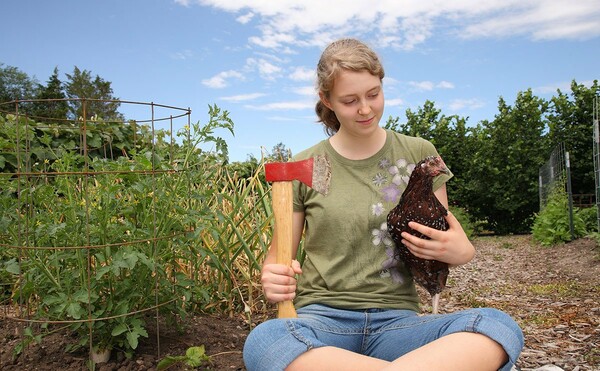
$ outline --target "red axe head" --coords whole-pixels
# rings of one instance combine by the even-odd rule
[[[329,161],[326,156],[319,155],[309,159],[293,162],[289,162],[269,163],[265,164],[265,170],[266,180],[270,182],[288,181],[297,180],[305,184],[323,195],[327,195],[331,176],[331,169]]]

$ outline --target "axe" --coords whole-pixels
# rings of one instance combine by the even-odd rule
[[[265,164],[266,181],[272,182],[272,200],[275,223],[275,233],[277,237],[277,250],[276,263],[291,266],[292,256],[292,236],[293,190],[292,181],[297,180],[323,195],[327,195],[331,176],[331,167],[327,157],[319,155],[302,161],[290,162],[269,163]],[[297,317],[292,301],[278,302],[278,318],[292,318]]]

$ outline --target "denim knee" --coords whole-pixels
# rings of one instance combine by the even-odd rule
[[[244,362],[248,371],[256,371],[282,370],[286,368],[293,360],[308,350],[323,345],[314,340],[314,335],[309,328],[303,326],[296,320],[273,319],[262,323],[252,330],[245,341],[243,353]]]
[[[507,314],[499,310],[491,308],[478,308],[465,311],[473,313],[469,331],[480,333],[485,335],[497,342],[503,347],[509,358],[509,362],[500,370],[510,370],[517,360],[524,346],[524,336],[522,331],[518,324]]]

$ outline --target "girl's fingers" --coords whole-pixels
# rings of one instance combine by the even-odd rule
[[[298,261],[292,261],[292,267],[280,264],[268,264],[263,267],[261,281],[267,300],[273,303],[294,299],[296,288],[296,281],[295,274],[301,271]]]

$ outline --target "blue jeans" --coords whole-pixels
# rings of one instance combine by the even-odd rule
[[[283,370],[296,358],[310,349],[325,346],[333,346],[376,358],[392,361],[409,352],[448,334],[459,332],[471,332],[484,334],[502,345],[509,357],[509,362],[500,369],[509,370],[515,363],[524,345],[523,334],[518,325],[506,314],[498,310],[486,308],[472,309],[449,314],[419,316],[415,311],[405,310],[373,309],[369,310],[342,310],[320,305],[309,305],[298,310],[298,318],[290,319],[272,319],[261,324],[251,331],[245,343],[243,357],[248,371]]]

